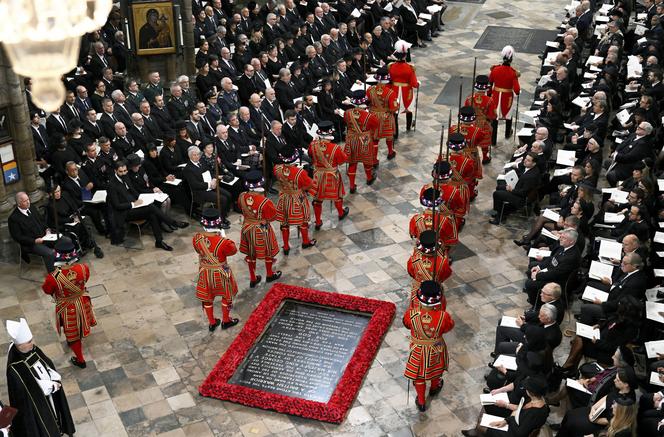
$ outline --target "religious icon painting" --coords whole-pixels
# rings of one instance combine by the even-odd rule
[[[175,19],[173,5],[173,1],[153,1],[137,3],[135,2],[131,5],[132,11],[134,38],[134,42],[138,56],[148,55],[167,54],[176,52],[175,46],[176,42],[175,33]]]

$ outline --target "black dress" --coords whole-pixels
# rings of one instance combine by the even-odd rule
[[[566,413],[561,424],[561,427],[555,437],[582,437],[588,434],[593,434],[606,428],[590,421],[588,417],[592,406],[587,406],[570,410]],[[606,408],[598,418],[604,418],[610,421],[612,417],[612,406],[615,400],[619,395],[618,391],[614,389],[606,395]],[[626,395],[635,400],[635,394],[633,391]]]
[[[545,404],[543,407],[535,408],[522,409],[519,416],[519,424],[516,423],[515,417],[511,416],[507,417],[508,428],[507,432],[493,429],[488,429],[485,435],[489,437],[528,437],[533,431],[542,427],[546,422],[549,412],[549,407]]]

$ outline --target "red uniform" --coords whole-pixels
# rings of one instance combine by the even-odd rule
[[[346,162],[348,158],[340,146],[327,140],[322,139],[318,139],[311,142],[310,147],[308,152],[313,162],[314,168],[314,184],[311,191],[316,201],[330,200],[335,201],[343,199],[345,192],[343,182],[338,166]]]
[[[193,247],[199,257],[199,270],[196,288],[196,297],[202,301],[202,306],[211,327],[218,323],[218,319],[214,318],[213,301],[216,296],[221,296],[221,304],[224,324],[231,322],[230,313],[234,297],[238,290],[237,284],[226,258],[237,253],[237,248],[233,241],[213,232],[199,232],[194,235],[192,241]]]
[[[495,117],[495,112],[491,111],[490,105],[491,101],[490,97],[483,93],[476,92],[472,98],[472,100],[470,95],[465,101],[464,106],[473,106],[477,118],[475,123],[482,132],[482,138],[479,140],[477,145],[482,148],[483,154],[483,159],[487,159],[489,157],[488,153],[490,149],[492,134],[492,127],[491,122]]]
[[[86,283],[90,275],[89,267],[85,264],[80,263],[75,265],[57,267],[54,271],[47,275],[42,286],[43,291],[53,297],[56,302],[56,328],[59,335],[63,329],[68,342],[78,341],[89,335],[91,327],[97,325],[93,312],[90,298],[87,294]]]
[[[377,142],[380,138],[385,138],[389,140],[393,139],[395,132],[395,123],[394,114],[399,110],[398,93],[391,85],[379,83],[368,88],[366,94],[370,103],[369,111],[379,119],[379,126],[373,134],[373,139]]]
[[[416,248],[407,263],[407,270],[409,274],[413,279],[411,290],[411,300],[417,299],[415,294],[421,283],[426,280],[434,280],[439,283],[441,283],[448,279],[452,274],[452,270],[449,264],[449,259],[447,255],[447,251],[443,246],[439,247],[436,262],[436,277],[433,279],[434,258],[433,254],[425,254]]]
[[[354,108],[345,111],[344,118],[347,128],[347,134],[344,148],[344,152],[348,158],[348,174],[351,189],[355,187],[355,180],[358,163],[362,162],[367,181],[371,181],[373,178],[372,174],[374,165],[376,161],[374,150],[372,135],[378,128],[380,123],[377,117],[368,111],[362,109]]]
[[[427,380],[432,380],[432,390],[440,385],[440,379],[448,366],[448,354],[443,334],[448,332],[455,326],[452,318],[445,310],[444,306],[440,305],[428,307],[414,301],[404,315],[403,322],[406,328],[410,329],[411,334],[410,343],[410,351],[404,375],[407,379],[415,380],[416,390],[420,385],[422,393]]]
[[[46,276],[42,288],[45,293],[51,295],[56,301],[56,328],[59,335],[63,329],[69,346],[75,354],[78,363],[85,363],[82,351],[81,339],[89,335],[91,327],[97,325],[90,298],[87,294],[86,283],[90,275],[89,267],[85,264],[80,263],[74,265],[58,267]]]
[[[275,220],[277,212],[274,203],[261,194],[253,192],[244,192],[239,195],[238,202],[244,219],[241,231],[241,235],[240,252],[246,255],[250,259],[273,259],[279,251],[278,243],[270,222]]]
[[[414,215],[411,219],[409,225],[409,231],[411,238],[419,238],[420,233],[427,230],[434,230],[440,240],[448,247],[454,246],[459,243],[458,235],[456,217],[443,203],[436,208],[436,228],[434,229],[433,222],[433,211],[430,209],[426,209],[421,213]]]
[[[493,85],[491,93],[490,113],[495,114],[494,118],[503,119],[511,119],[511,109],[513,101],[513,94],[520,94],[520,87],[518,79],[520,73],[509,65],[495,65],[490,68],[489,81]]]
[[[452,211],[456,218],[457,230],[461,228],[464,218],[468,211],[470,206],[470,191],[467,184],[457,170],[453,168],[452,178],[438,185],[438,188],[441,192],[441,196],[444,202],[451,211]]]
[[[313,181],[308,175],[306,171],[294,165],[284,164],[279,164],[274,167],[274,173],[281,186],[278,203],[276,209],[276,220],[281,223],[281,230],[285,253],[290,249],[289,240],[290,226],[296,226],[300,227],[303,245],[311,244],[308,231],[309,222],[311,217],[311,211],[307,191],[313,186]]]
[[[192,244],[199,257],[199,271],[196,289],[196,297],[203,302],[212,302],[216,296],[221,296],[223,305],[230,306],[238,290],[237,284],[226,258],[237,253],[235,242],[216,233],[204,233],[196,233],[193,237]]]
[[[461,176],[467,185],[470,198],[474,198],[476,196],[477,174],[477,165],[474,157],[472,153],[468,148],[465,148],[458,152],[452,151],[449,157],[450,162],[453,167]]]
[[[477,149],[479,147],[482,149],[483,153],[487,153],[491,142],[491,131],[480,127],[475,123],[462,123],[459,130],[458,125],[452,125],[450,128],[449,133],[460,132],[464,137],[466,144],[466,149],[472,153],[476,164],[476,179],[482,179],[483,175],[482,160]]]
[[[304,169],[299,168],[295,165],[279,164],[274,166],[274,173],[281,186],[278,203],[276,209],[276,220],[287,226],[300,226],[309,223],[311,214],[309,200],[307,196],[307,190],[313,185],[313,181]]]
[[[392,81],[392,85],[398,94],[399,107],[403,109],[404,112],[410,112],[414,111],[414,93],[413,89],[418,88],[419,86],[414,66],[404,61],[398,61],[389,64],[388,71]]]

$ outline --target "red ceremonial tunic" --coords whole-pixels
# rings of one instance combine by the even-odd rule
[[[457,228],[456,217],[443,203],[436,208],[436,223],[437,225],[435,230],[440,240],[448,247],[454,246],[459,243]],[[421,213],[415,214],[411,219],[409,225],[409,231],[411,238],[418,238],[423,231],[430,230],[434,230],[433,221],[433,211],[427,208]]]
[[[490,109],[490,102],[491,100],[489,96],[483,93],[476,92],[473,96],[468,96],[465,101],[464,106],[471,106],[474,108],[477,118],[475,124],[485,131],[485,135],[487,139],[479,145],[484,149],[489,148],[493,129],[490,121],[495,118],[495,113],[492,113]]]
[[[238,290],[237,284],[232,272],[227,262],[227,257],[231,256],[237,253],[237,249],[234,242],[216,233],[205,233],[195,233],[192,241],[194,250],[198,253],[199,259],[199,271],[196,289],[196,297],[203,302],[212,302],[216,296],[221,296],[223,304],[230,306]]]
[[[451,179],[440,184],[438,188],[441,192],[441,196],[444,202],[447,206],[454,214],[456,218],[457,229],[461,226],[463,219],[468,211],[470,206],[470,192],[468,186],[459,173],[455,170],[453,170],[453,175]]]
[[[399,103],[397,99],[398,93],[391,85],[379,83],[368,88],[366,94],[370,103],[369,111],[379,119],[379,126],[373,134],[373,139],[378,140],[382,138],[393,139],[395,132],[395,121],[394,114],[399,108]]]
[[[489,81],[492,85],[490,111],[496,118],[505,119],[511,118],[511,109],[513,101],[513,94],[520,94],[520,87],[518,78],[520,73],[509,65],[495,65],[490,68]]]
[[[433,255],[424,254],[416,248],[407,263],[407,270],[409,274],[413,279],[411,286],[411,300],[416,299],[415,293],[419,287],[421,282],[427,280],[434,280],[437,282],[442,283],[452,275],[452,270],[450,266],[446,248],[440,245],[438,252],[436,263],[436,278],[432,278],[434,259]]]
[[[459,152],[453,150],[449,157],[450,164],[458,171],[470,190],[474,190],[476,183],[476,166],[474,158],[471,152],[466,148]]]
[[[452,125],[449,130],[450,133],[460,132],[464,137],[466,144],[466,149],[471,153],[476,164],[475,170],[476,170],[476,179],[482,179],[483,175],[482,158],[477,148],[488,149],[491,143],[491,132],[488,130],[480,128],[476,123],[462,123],[459,131],[457,125]]]
[[[412,112],[414,109],[414,93],[413,89],[419,87],[419,84],[416,75],[414,66],[404,61],[398,61],[389,64],[388,69],[392,82],[394,88],[398,94],[399,107],[408,112]]]
[[[411,331],[410,346],[410,351],[404,374],[406,378],[413,380],[430,380],[440,378],[447,369],[449,359],[446,344],[443,338],[443,334],[450,331],[454,326],[454,321],[441,305],[430,307],[422,306],[419,301],[413,303],[405,313],[403,319],[404,325]]]
[[[89,335],[91,327],[97,325],[90,298],[87,294],[86,283],[90,275],[89,267],[85,264],[79,263],[74,265],[58,267],[46,276],[42,288],[45,293],[50,295],[56,300],[56,327],[59,335],[64,329],[66,340],[71,343],[80,340]]]
[[[308,175],[306,171],[294,165],[279,164],[274,166],[274,173],[281,186],[278,202],[276,208],[276,220],[280,222],[283,226],[300,226],[309,223],[311,215],[309,200],[307,196],[307,190],[313,185],[313,181]]]
[[[373,140],[372,133],[378,129],[380,123],[377,117],[366,110],[355,108],[347,110],[344,114],[344,118],[347,128],[347,133],[345,142],[344,151],[348,158],[348,163],[352,164],[360,162],[367,166],[374,166]]]
[[[328,200],[337,201],[342,199],[345,193],[343,182],[338,167],[349,159],[340,146],[325,139],[318,139],[311,142],[308,154],[312,160],[314,167],[314,184],[310,191],[314,198],[319,201]]]
[[[269,259],[274,258],[279,251],[279,248],[275,234],[270,223],[276,218],[276,209],[272,201],[271,201],[261,194],[254,192],[244,192],[239,195],[238,204],[241,209],[244,218],[241,233],[240,252],[246,254],[248,259]]]

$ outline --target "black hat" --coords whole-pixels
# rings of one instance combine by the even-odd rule
[[[154,150],[158,150],[158,148],[156,144],[151,142],[149,143],[147,143],[146,148],[148,152]]]
[[[207,100],[211,98],[216,98],[218,95],[218,93],[213,90],[210,90],[206,92],[204,97],[205,97],[206,101]]]
[[[248,190],[261,191],[264,184],[264,179],[261,171],[257,170],[252,170],[247,173],[245,177],[245,186]]]
[[[379,68],[378,68],[374,76],[377,81],[389,82],[391,79],[391,77],[387,68],[383,67]]]
[[[302,66],[300,62],[298,61],[294,61],[289,68],[292,74],[293,73],[297,70],[300,69],[302,69]]]
[[[127,155],[125,160],[126,160],[127,167],[132,167],[140,165],[141,161],[141,159],[137,154],[133,153],[132,153],[128,155]]]
[[[278,153],[278,162],[285,164],[291,164],[299,159],[299,155],[294,147],[289,144],[285,144]]]
[[[74,261],[78,258],[78,254],[75,246],[72,240],[68,237],[62,236],[57,242],[55,246],[55,255],[56,261],[65,263],[69,262]]]
[[[525,379],[523,383],[523,387],[531,393],[537,396],[542,397],[546,395],[548,391],[548,386],[547,382],[543,378],[535,376],[530,376]]]
[[[452,168],[450,163],[446,161],[438,161],[433,164],[432,176],[436,179],[440,181],[444,181],[450,179],[452,175]]]
[[[448,145],[449,149],[454,151],[458,151],[462,150],[465,146],[465,138],[462,133],[456,132],[451,134],[450,134],[448,139],[449,143]]]
[[[421,282],[420,286],[417,291],[417,298],[420,302],[422,304],[426,306],[434,306],[440,303],[443,298],[442,294],[443,290],[442,285],[432,280],[426,280]]]
[[[644,161],[642,160],[637,162],[632,166],[634,170],[644,170],[646,167],[646,165]]]
[[[631,406],[635,404],[635,399],[629,396],[619,394],[614,400],[618,405],[625,406]]]
[[[583,188],[589,191],[590,193],[595,194],[599,193],[601,191],[591,184],[591,183],[584,179],[584,180],[579,181],[577,185],[577,188]]]
[[[205,208],[201,213],[201,217],[200,222],[202,226],[206,229],[219,229],[222,223],[221,216],[219,212],[216,208]]]
[[[421,231],[416,248],[423,253],[430,254],[434,252],[436,247],[436,238],[437,236],[435,231],[431,230],[426,230],[422,232]]]
[[[471,122],[475,120],[476,118],[475,111],[473,107],[471,106],[465,106],[460,109],[460,121],[463,122]]]
[[[432,208],[435,201],[435,206],[438,207],[443,201],[440,190],[439,190],[431,186],[424,185],[420,192],[420,204],[428,208]]]
[[[364,90],[360,89],[352,92],[351,95],[350,100],[351,98],[351,103],[356,106],[363,105],[364,105],[368,102],[368,98]]]
[[[323,120],[318,123],[318,129],[317,134],[321,136],[333,136],[334,134],[334,125],[332,121],[329,121]]]
[[[77,129],[81,128],[82,126],[80,119],[76,118],[75,118],[68,122],[69,129],[68,132],[71,133],[72,133]]]
[[[178,120],[175,124],[176,130],[182,130],[187,128],[187,122],[184,120]]]
[[[489,79],[487,75],[477,75],[475,81],[475,86],[474,84],[475,89],[482,91],[485,91],[489,89]]]

